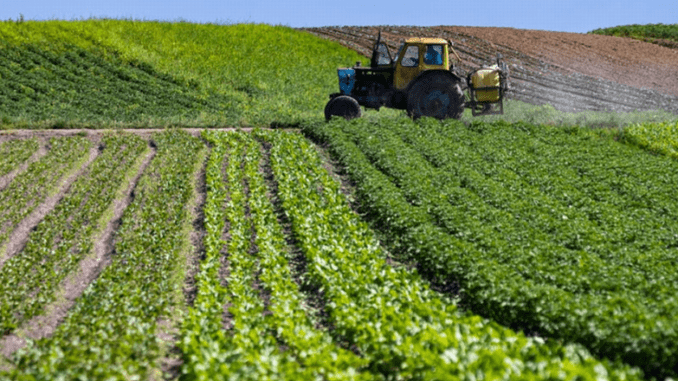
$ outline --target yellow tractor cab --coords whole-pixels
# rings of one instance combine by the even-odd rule
[[[498,58],[496,66],[478,69],[464,78],[455,73],[450,62],[450,54],[461,60],[447,40],[440,38],[408,38],[402,44],[397,54],[392,57],[386,44],[382,43],[380,33],[373,49],[370,67],[363,67],[359,61],[353,68],[338,68],[340,92],[332,94],[324,110],[327,121],[334,115],[349,119],[361,116],[361,106],[377,109],[385,107],[407,110],[408,114],[414,118],[429,116],[440,119],[451,118],[459,119],[465,108],[471,108],[473,116],[503,113],[503,96],[508,87],[508,68]],[[468,97],[462,92],[462,87],[469,87]]]

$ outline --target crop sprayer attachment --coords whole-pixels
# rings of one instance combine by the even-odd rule
[[[497,60],[497,64],[479,69],[469,74],[467,78],[467,82],[469,91],[469,99],[466,103],[466,107],[471,108],[473,116],[499,114],[503,114],[503,99],[505,94],[508,89],[508,68],[506,64],[501,61],[502,56],[498,53]]]
[[[403,42],[395,56],[391,56],[388,46],[382,41],[380,32],[373,49],[370,67],[364,67],[358,62],[353,68],[338,68],[339,92],[331,94],[330,99],[325,108],[325,116],[328,121],[333,115],[349,119],[360,117],[362,113],[361,106],[376,109],[384,107],[406,110],[413,119],[425,116],[441,119],[450,118],[460,119],[465,108],[470,108],[473,116],[503,113],[503,98],[508,89],[508,66],[501,61],[501,55],[497,55],[497,65],[479,68],[465,77],[458,75],[450,61],[451,53],[461,62],[450,41],[440,38],[409,38]],[[468,88],[468,93],[464,93],[463,88]]]

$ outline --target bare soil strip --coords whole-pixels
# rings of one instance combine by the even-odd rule
[[[155,155],[155,149],[149,149],[146,153],[142,154],[130,171],[130,175],[125,188],[120,190],[112,205],[108,208],[99,222],[99,226],[104,228],[94,238],[93,252],[81,261],[79,270],[65,279],[60,287],[56,301],[45,308],[45,314],[39,315],[33,318],[13,334],[3,337],[0,341],[0,353],[8,358],[13,353],[26,345],[26,339],[35,340],[51,336],[54,331],[67,315],[76,300],[84,291],[110,263],[113,250],[113,239],[114,233],[120,225],[123,212],[132,201],[133,193],[139,179]]]
[[[25,218],[21,221],[10,235],[5,248],[4,253],[0,253],[0,270],[6,261],[21,251],[26,244],[30,233],[45,217],[48,213],[52,211],[56,205],[64,196],[74,181],[86,171],[89,166],[96,158],[100,153],[99,137],[95,137],[87,159],[79,168],[63,178],[60,186],[55,194],[49,196]]]
[[[188,205],[189,211],[189,217],[184,224],[184,235],[189,238],[185,243],[184,254],[185,252],[182,293],[178,301],[178,309],[184,310],[188,307],[193,305],[197,291],[195,278],[200,268],[200,263],[205,254],[204,239],[206,232],[205,226],[204,209],[206,198],[206,166],[210,151],[206,149],[195,167],[194,189],[192,198]],[[181,367],[183,363],[182,354],[176,343],[181,340],[180,319],[176,315],[161,319],[158,323],[157,336],[164,344],[165,356],[160,359],[158,369],[151,376],[150,380],[177,380],[181,374]]]
[[[30,164],[38,160],[44,156],[48,153],[47,144],[44,138],[39,140],[39,148],[28,160],[12,171],[3,176],[0,177],[0,190],[4,189],[15,177],[26,170]]]

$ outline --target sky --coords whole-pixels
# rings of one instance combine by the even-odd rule
[[[142,20],[183,21],[202,23],[262,23],[295,27],[393,25],[433,26],[440,25],[508,27],[582,33],[600,28],[631,24],[678,24],[678,5],[675,0],[541,0],[513,1],[509,0],[425,1],[374,0],[297,0],[291,1],[269,0],[193,0],[0,0],[0,20],[18,19],[22,14],[25,20],[42,20],[55,19],[68,20],[94,18],[121,18]]]

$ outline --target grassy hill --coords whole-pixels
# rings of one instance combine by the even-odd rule
[[[632,38],[643,41],[653,43],[672,48],[678,49],[678,24],[663,24],[655,24],[639,25],[637,24],[598,29],[588,32],[592,34],[606,35]]]
[[[209,126],[294,125],[307,118],[320,117],[328,94],[336,88],[336,68],[365,58],[339,45],[287,27],[263,25],[215,25],[114,20],[87,20],[89,21],[1,22],[0,29],[0,121],[4,127],[66,127]]]
[[[75,128],[129,127],[294,126],[320,118],[329,93],[337,91],[336,68],[369,59],[343,46],[291,28],[261,24],[222,25],[118,20],[86,20],[88,21],[0,22],[0,115],[0,129],[17,128]],[[605,127],[618,127],[634,123],[674,120],[675,116],[662,112],[620,114],[608,112],[567,113],[557,112],[551,107],[531,105],[510,99],[505,116],[480,118],[487,121],[497,119],[561,125],[577,124]],[[399,111],[382,110],[378,116],[403,114]],[[474,120],[467,109],[463,121]],[[675,26],[663,26],[662,30],[675,31]],[[666,32],[653,35],[666,37]]]

